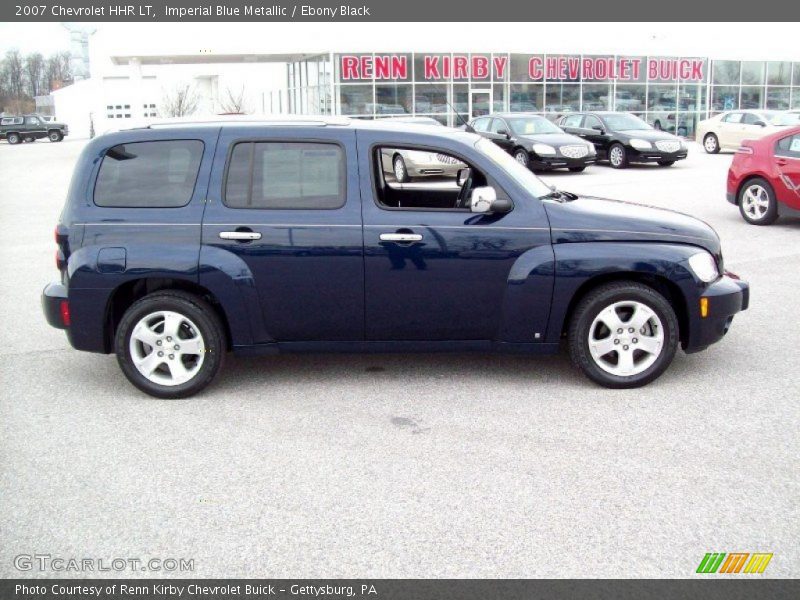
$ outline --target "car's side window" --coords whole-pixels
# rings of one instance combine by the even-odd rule
[[[120,144],[107,150],[103,158],[94,188],[94,202],[97,206],[136,208],[168,208],[184,206],[191,200],[195,185],[204,148],[203,142],[199,140],[166,140]]]
[[[0,119],[0,125],[6,125],[4,126],[13,125],[18,125],[23,123],[23,119],[20,117],[7,117]]]
[[[344,206],[346,198],[345,186],[346,176],[345,153],[339,144],[318,142],[254,142],[236,142],[230,155],[225,181],[224,205],[232,208],[269,209],[337,209]]]
[[[508,132],[508,127],[506,123],[503,119],[498,118],[494,118],[490,127],[490,131],[497,134],[503,131]]]
[[[376,202],[380,208],[400,210],[454,210],[461,211],[468,210],[460,200],[464,186],[468,184],[471,188],[487,185],[485,175],[460,158],[445,151],[427,148],[379,146],[373,150],[373,173],[376,195]],[[466,174],[472,181],[466,181]],[[459,172],[462,177],[459,181]]]
[[[29,125],[39,125],[40,123],[39,119],[36,117],[26,117],[25,119],[25,123]]]
[[[602,124],[599,118],[593,115],[587,115],[585,118],[585,122],[584,127],[587,129],[603,129]]]
[[[780,156],[794,158],[800,158],[800,134],[796,134],[794,135],[785,137],[779,140],[776,144],[775,155]]]
[[[749,125],[754,125],[759,122],[765,122],[761,116],[753,113],[745,113],[743,117],[742,122]]]
[[[490,122],[490,118],[478,118],[473,122],[472,126],[475,131],[482,132],[486,132],[488,128]]]
[[[562,118],[561,125],[563,127],[570,127],[579,128],[581,125],[582,115],[571,115]]]
[[[728,123],[736,124],[741,122],[743,117],[743,113],[730,113],[722,119],[723,122]]]

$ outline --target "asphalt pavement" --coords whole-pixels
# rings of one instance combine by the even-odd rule
[[[63,333],[48,327],[41,313],[38,294],[55,275],[53,231],[82,141],[0,146],[0,499],[0,576],[394,577],[691,577],[706,552],[770,552],[775,555],[763,576],[788,577],[800,574],[800,386],[800,318],[799,313],[800,219],[784,219],[770,227],[748,226],[725,200],[725,176],[732,154],[707,155],[693,143],[689,159],[669,168],[647,166],[618,171],[598,165],[581,174],[547,174],[544,179],[564,189],[671,208],[706,219],[721,235],[727,267],[752,283],[751,309],[736,317],[728,337],[701,354],[677,356],[671,368],[656,382],[639,390],[615,391],[596,387],[571,366],[566,353],[552,357],[463,354],[407,355],[302,355],[228,360],[217,383],[196,399],[157,401],[131,387],[120,372],[114,357],[72,351]],[[192,572],[131,571],[96,573],[18,570],[14,557],[38,554],[64,558],[193,558]]]

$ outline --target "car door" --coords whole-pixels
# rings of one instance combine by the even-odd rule
[[[719,126],[718,136],[721,147],[738,147],[742,139],[742,121],[744,114],[740,112],[732,112],[721,119]]]
[[[485,341],[511,337],[518,341],[534,342],[536,333],[544,330],[549,309],[546,286],[534,289],[525,309],[516,316],[531,323],[501,332],[505,301],[516,291],[509,288],[512,268],[523,253],[537,248],[551,254],[548,224],[541,203],[519,200],[511,212],[496,215],[478,214],[446,204],[431,205],[425,198],[436,199],[449,192],[454,199],[460,189],[455,181],[422,181],[400,185],[385,181],[375,163],[382,147],[405,148],[447,155],[475,169],[476,173],[490,173],[491,161],[471,146],[458,145],[455,151],[438,137],[362,129],[358,131],[359,164],[364,222],[365,305],[366,339],[372,341]],[[494,179],[489,178],[499,195],[506,193]],[[388,196],[407,198],[402,201],[387,202]]]
[[[223,127],[218,143],[202,230],[201,281],[218,276],[211,266],[221,264],[235,281],[244,282],[243,293],[249,294],[249,306],[253,311],[253,342],[362,341],[364,336],[364,271],[360,201],[354,131],[339,127],[276,127]]]
[[[776,185],[776,192],[778,200],[796,209],[800,209],[800,133],[780,139],[775,146],[775,161],[781,185]]]
[[[581,137],[593,143],[599,155],[606,156],[609,144],[610,137],[607,132],[605,124],[595,115],[586,115],[584,119],[580,136]]]
[[[39,117],[35,116],[26,116],[24,119],[24,137],[30,137],[37,139],[46,136],[46,127]]]
[[[758,139],[764,135],[766,128],[766,122],[765,117],[756,113],[744,113],[739,129],[738,135],[737,146],[746,139]]]
[[[584,117],[580,114],[575,114],[562,117],[558,122],[559,126],[566,132],[575,135],[579,135],[582,133],[581,129]]]
[[[513,143],[511,139],[509,124],[503,118],[494,117],[491,122],[487,136],[496,144],[504,150],[511,153],[513,149]]]

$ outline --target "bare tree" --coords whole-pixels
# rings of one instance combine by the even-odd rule
[[[173,89],[163,93],[160,110],[161,115],[168,117],[180,117],[190,115],[197,111],[199,99],[195,90],[190,84],[176,85]]]
[[[244,99],[245,94],[243,85],[238,92],[234,92],[230,87],[227,87],[223,96],[218,102],[223,113],[238,114],[244,114],[249,112]]]
[[[48,91],[52,91],[73,82],[70,64],[70,55],[67,51],[51,55],[45,62],[45,77],[47,80]]]
[[[32,53],[25,56],[24,63],[27,80],[28,94],[32,97],[38,96],[44,92],[50,92],[47,88],[47,84],[43,81],[45,76],[44,67],[44,57],[39,53]]]

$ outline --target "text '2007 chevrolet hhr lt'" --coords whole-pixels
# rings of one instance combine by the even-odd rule
[[[186,397],[210,384],[227,353],[471,351],[555,353],[564,339],[574,364],[596,383],[616,389],[642,386],[664,373],[680,345],[687,353],[701,350],[724,337],[735,314],[748,307],[749,285],[724,271],[719,238],[712,228],[693,217],[669,211],[554,190],[491,141],[472,133],[417,125],[327,119],[318,121],[263,121],[159,125],[108,134],[91,140],[80,156],[56,231],[58,280],[43,290],[43,309],[50,324],[64,330],[75,349],[116,354],[121,369],[134,386],[158,398]],[[440,163],[463,167],[401,183],[384,164],[385,157],[413,152],[435,156]]]

